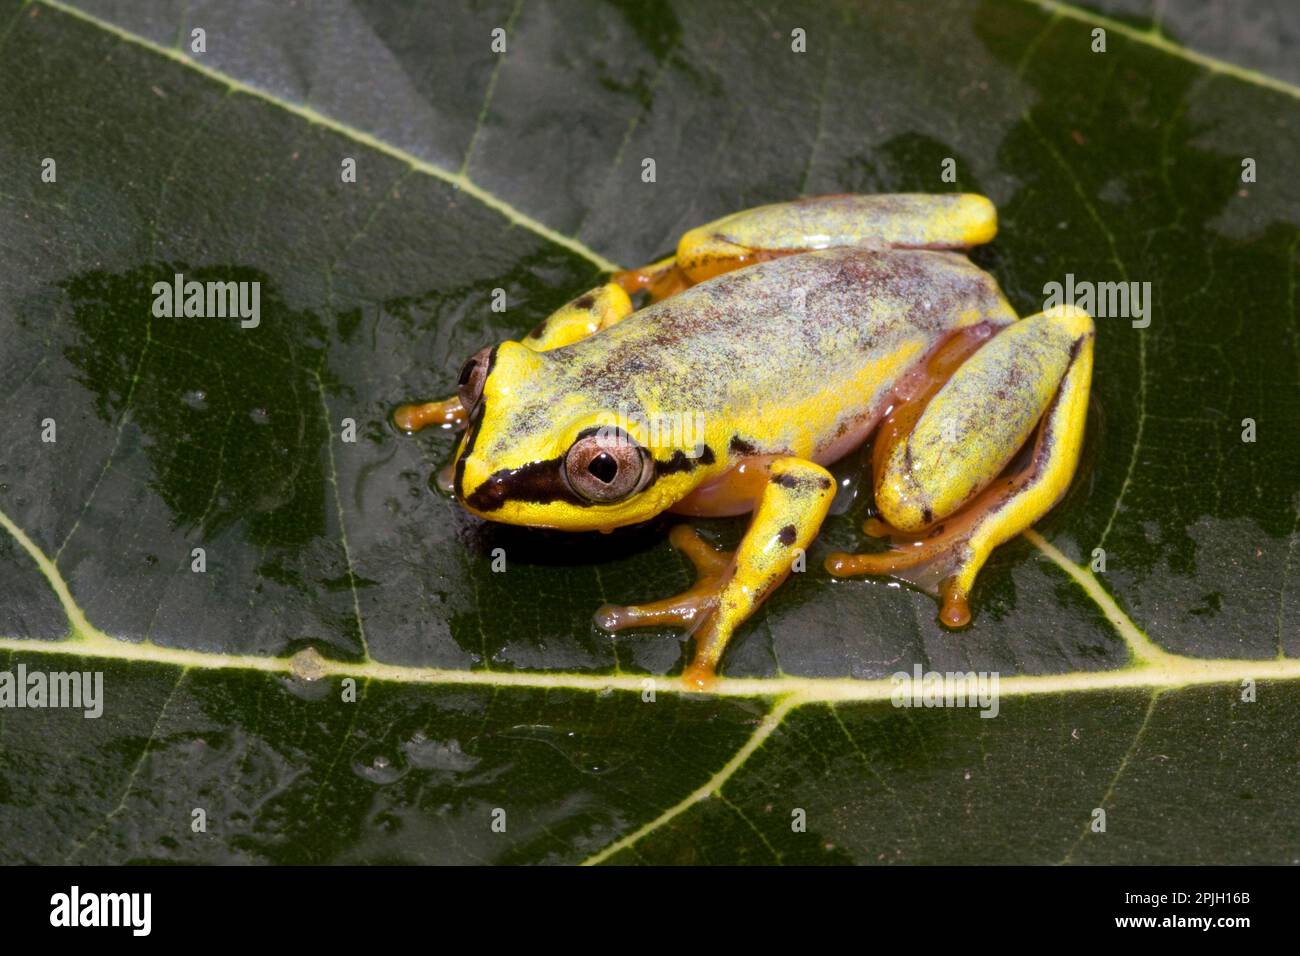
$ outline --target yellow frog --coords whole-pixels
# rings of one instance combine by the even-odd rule
[[[1082,310],[1064,306],[1019,321],[994,280],[957,251],[994,238],[997,212],[982,196],[905,194],[822,196],[743,211],[687,232],[671,258],[625,273],[565,305],[522,339],[484,348],[464,363],[455,399],[398,408],[394,422],[408,432],[433,424],[467,429],[455,453],[449,485],[464,508],[488,520],[546,528],[608,531],[670,512],[707,517],[754,513],[735,553],[716,551],[683,524],[670,537],[697,567],[699,581],[682,595],[644,605],[600,608],[595,621],[606,630],[666,624],[685,626],[695,637],[695,654],[683,677],[692,687],[707,687],[733,634],[788,575],[817,534],[837,488],[825,467],[873,436],[874,516],[864,530],[893,543],[884,553],[829,555],[824,564],[832,575],[894,575],[940,595],[942,624],[955,628],[969,623],[968,594],[991,551],[1038,520],[1063,496],[1076,468],[1084,431],[1093,359],[1094,321]],[[653,303],[636,311],[629,293],[644,295]]]

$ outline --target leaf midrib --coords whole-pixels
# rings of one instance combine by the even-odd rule
[[[300,654],[290,658],[217,653],[116,639],[92,625],[74,598],[58,567],[18,524],[0,509],[0,524],[30,556],[57,597],[69,622],[69,636],[62,640],[0,638],[0,649],[51,654],[63,654],[221,670],[238,669],[299,675],[308,665],[321,676],[349,676],[402,683],[561,688],[599,692],[614,689],[641,692],[649,680],[664,683],[663,691],[688,691],[680,682],[668,676],[618,674],[614,675],[441,669],[382,663],[369,658],[353,663]],[[1048,693],[1128,687],[1170,688],[1243,679],[1300,679],[1300,660],[1282,658],[1270,660],[1192,658],[1165,651],[1149,639],[1118,606],[1087,568],[1077,565],[1032,529],[1024,534],[1050,560],[1062,568],[1096,604],[1126,644],[1130,659],[1124,667],[1109,670],[1042,675],[1016,675],[1003,681],[1010,693]],[[797,696],[801,702],[887,700],[894,686],[891,679],[784,677],[765,678],[720,678],[709,692],[725,696],[767,697]]]
[[[351,677],[391,683],[569,690],[599,693],[612,690],[640,693],[652,688],[658,693],[698,694],[670,675],[580,673],[576,672],[467,670],[390,664],[372,660],[351,662],[313,656],[276,657],[208,652],[144,642],[128,642],[97,632],[58,640],[0,637],[0,650],[125,661],[193,669],[254,671],[315,680],[336,677]],[[1246,680],[1300,680],[1300,659],[1196,658],[1162,652],[1160,660],[1104,670],[1064,672],[1051,674],[999,676],[1000,695],[1030,696],[1136,688],[1173,689]],[[708,695],[727,697],[797,697],[800,703],[839,703],[889,700],[897,687],[893,676],[877,678],[783,677],[736,678],[721,676],[707,690]]]

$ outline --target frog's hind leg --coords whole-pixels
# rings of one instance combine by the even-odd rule
[[[874,463],[877,507],[883,521],[868,521],[866,532],[890,537],[895,547],[883,553],[829,555],[825,567],[836,576],[875,574],[896,576],[940,594],[943,604],[940,620],[950,628],[969,623],[968,597],[977,575],[993,549],[1031,526],[1060,500],[1073,477],[1082,444],[1091,378],[1094,331],[1092,320],[1084,311],[1066,306],[1008,325],[955,371],[906,431],[878,437]],[[1028,463],[1017,472],[1006,469],[1038,428]]]
[[[682,677],[689,688],[704,688],[710,683],[731,636],[787,577],[798,555],[805,551],[817,533],[834,497],[835,483],[827,471],[815,463],[794,457],[757,458],[736,489],[757,504],[750,525],[735,554],[711,549],[686,525],[676,527],[671,542],[688,556],[697,569],[697,584],[673,598],[648,604],[622,607],[607,605],[596,611],[596,625],[611,631],[640,626],[673,625],[686,627],[695,639],[695,655]]]
[[[987,198],[973,194],[901,194],[855,195],[848,194],[807,198],[745,210],[688,231],[680,238],[675,255],[639,269],[617,273],[613,280],[629,292],[648,290],[651,301],[658,301],[709,278],[765,260],[828,247],[962,249],[992,240],[997,230],[996,209]]]

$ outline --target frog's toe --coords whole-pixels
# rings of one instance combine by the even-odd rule
[[[679,524],[671,530],[669,540],[673,547],[680,551],[690,560],[701,577],[719,575],[727,568],[733,557],[733,553],[716,547],[705,541],[694,528],[686,524]]]
[[[669,599],[635,605],[620,605],[606,604],[597,609],[594,616],[594,623],[603,630],[614,632],[635,627],[670,626],[691,627],[702,615],[716,607],[716,589],[703,589],[698,583],[686,592]]]
[[[951,630],[963,628],[970,624],[969,587],[985,556],[972,553],[966,536],[957,539],[904,542],[882,552],[853,554],[841,552],[832,553],[825,560],[825,569],[834,577],[886,576],[905,581],[939,598],[941,605],[938,621]]]
[[[433,402],[405,404],[396,408],[392,415],[392,422],[401,431],[410,434],[432,426],[443,429],[461,431],[468,422],[468,415],[458,395],[451,398]]]
[[[726,571],[732,561],[732,553],[715,548],[706,542],[689,525],[677,525],[670,534],[670,542],[690,560],[696,569],[697,577],[696,583],[680,594],[663,600],[634,605],[603,605],[595,612],[594,621],[598,627],[611,632],[637,627],[666,626],[695,627],[716,608],[720,591],[725,584]]]

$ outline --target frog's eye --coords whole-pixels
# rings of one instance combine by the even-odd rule
[[[653,472],[649,453],[632,439],[617,429],[602,429],[594,433],[579,437],[566,454],[564,466],[566,478],[571,488],[582,498],[595,503],[607,503],[616,501],[644,488]]]
[[[458,395],[467,417],[472,415],[481,397],[491,362],[493,346],[486,346],[468,359],[462,367],[458,381]]]

